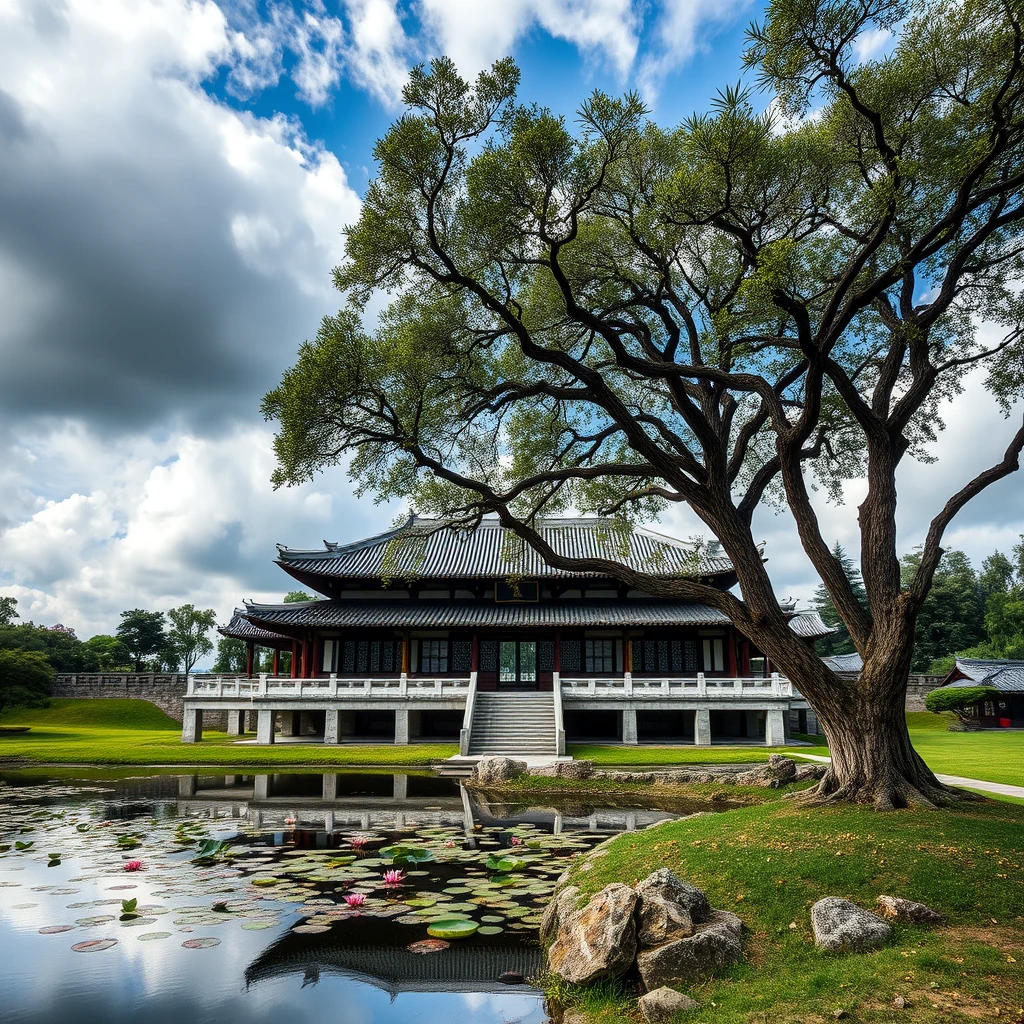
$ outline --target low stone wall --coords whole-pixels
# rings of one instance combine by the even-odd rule
[[[105,673],[57,674],[51,695],[60,698],[95,699],[100,698],[142,699],[153,703],[171,717],[180,722],[183,718],[183,705],[187,684],[187,676],[182,673]],[[212,712],[205,722],[209,728],[224,728],[222,713]]]
[[[906,699],[906,710],[910,712],[926,711],[924,700],[927,694],[938,687],[946,675],[911,674],[909,678],[909,682]]]

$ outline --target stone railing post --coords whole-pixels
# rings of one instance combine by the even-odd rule
[[[697,692],[698,696],[707,696],[707,686],[705,674],[698,671],[697,678]]]
[[[625,672],[624,674],[625,692],[627,696],[632,696],[633,692],[633,680],[631,672]]]
[[[781,696],[781,687],[779,675],[776,671],[771,674],[771,690],[773,695],[777,696]]]
[[[268,687],[267,683],[268,677],[267,673],[264,672],[259,674],[258,693],[261,695],[266,695],[268,691]],[[271,740],[266,742],[272,742]]]
[[[331,697],[336,697],[338,692],[338,678],[336,673],[331,673],[329,683],[329,692]]]

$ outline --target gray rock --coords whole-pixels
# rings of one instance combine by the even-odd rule
[[[799,764],[796,768],[795,776],[793,781],[797,782],[822,779],[828,770],[828,765],[822,764]]]
[[[695,1000],[668,987],[663,986],[646,994],[639,999],[638,1006],[645,1020],[650,1024],[668,1024],[677,1014],[698,1008],[700,1004]]]
[[[649,892],[639,898],[636,912],[638,945],[642,948],[647,948],[693,934],[694,926],[691,916],[687,908],[672,900],[668,900],[657,894]]]
[[[898,897],[886,895],[879,895],[876,900],[880,907],[883,916],[889,919],[918,924],[929,923],[937,923],[943,920],[943,916],[926,905]]]
[[[651,874],[636,886],[637,895],[642,900],[650,896],[656,896],[666,901],[677,904],[687,911],[694,924],[707,920],[711,911],[706,895],[699,889],[691,884],[680,879],[668,868],[661,868]]]
[[[579,887],[573,885],[557,890],[546,907],[540,924],[539,935],[541,942],[545,942],[558,933],[563,924],[567,924],[570,919],[577,909],[576,901],[580,891]]]
[[[771,754],[768,762],[751,770],[737,774],[734,781],[738,784],[774,788],[778,788],[796,780],[797,772],[797,763],[790,758],[777,754]]]
[[[694,934],[648,950],[641,950],[637,956],[637,966],[646,988],[651,990],[666,986],[689,985],[702,981],[718,970],[742,959],[742,923],[736,915],[717,910],[712,912],[707,920],[694,926]]]
[[[892,927],[875,914],[841,898],[835,897],[826,897],[814,904],[811,909],[811,922],[816,945],[822,949],[830,951],[861,951],[882,946],[888,942],[892,935]]]
[[[629,969],[636,953],[636,933],[634,915],[638,896],[629,886],[612,883],[593,896],[587,905],[562,924],[548,952],[549,969],[571,983],[588,984],[605,977],[619,977]]]
[[[569,761],[559,762],[532,770],[530,774],[536,776],[561,778],[576,781],[581,781],[591,778],[594,774],[594,765],[592,761],[584,760]]]
[[[527,762],[513,760],[507,757],[493,756],[484,758],[474,766],[470,777],[472,781],[481,786],[496,785],[519,778],[527,772]]]

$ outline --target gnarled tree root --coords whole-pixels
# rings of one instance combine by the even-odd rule
[[[946,786],[937,781],[921,780],[916,782],[900,777],[888,777],[878,780],[857,779],[841,782],[831,768],[816,786],[794,795],[794,799],[805,806],[818,806],[845,803],[871,804],[876,811],[888,811],[911,807],[936,809],[985,799],[977,794]]]

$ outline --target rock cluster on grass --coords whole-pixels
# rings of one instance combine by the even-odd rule
[[[490,756],[482,759],[473,767],[470,777],[470,782],[482,787],[499,785],[517,779],[527,773],[528,767],[526,761],[518,761],[502,756]]]
[[[879,895],[876,900],[880,908],[883,917],[893,920],[916,924],[928,924],[941,922],[943,919],[941,915],[926,905],[898,897],[887,895]]]
[[[698,1008],[700,1004],[690,997],[667,987],[661,987],[645,994],[640,999],[638,1005],[645,1020],[650,1024],[667,1024],[675,1019],[677,1014]]]
[[[798,764],[792,759],[779,754],[771,754],[767,762],[753,766],[731,765],[709,765],[656,772],[649,771],[637,772],[625,770],[598,770],[590,760],[563,761],[528,770],[525,763],[505,757],[486,757],[478,763],[470,776],[469,785],[475,788],[495,787],[526,774],[532,777],[568,779],[582,782],[590,779],[629,784],[727,784],[776,788],[795,782],[821,779],[828,767],[822,764]]]
[[[580,907],[580,890],[572,885],[559,891],[548,907],[541,925],[541,939],[553,938],[547,957],[550,971],[575,984],[586,984],[608,977],[620,977],[635,970],[648,991],[676,985],[689,985],[702,981],[717,970],[742,958],[741,938],[742,922],[733,914],[711,908],[703,892],[662,867],[633,888],[617,883],[607,886]]]
[[[822,949],[835,952],[858,952],[883,946],[889,941],[893,933],[891,926],[875,914],[839,897],[825,897],[814,904],[811,909],[811,923],[816,945]]]

